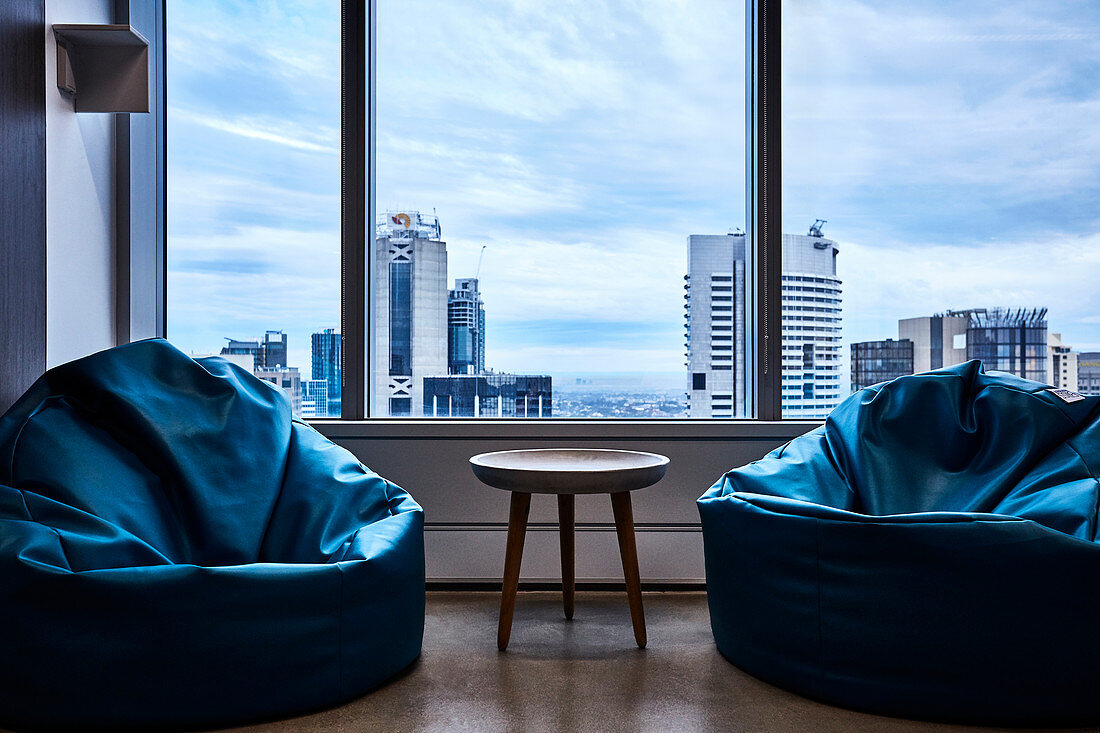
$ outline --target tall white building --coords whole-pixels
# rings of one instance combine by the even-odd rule
[[[726,235],[692,235],[688,237],[688,273],[685,279],[685,338],[689,415],[693,417],[740,417],[748,415],[746,323],[747,306],[746,291],[747,255],[745,234],[733,233]],[[783,235],[782,313],[782,406],[784,417],[822,419],[842,400],[841,371],[841,282],[836,276],[837,243],[822,236],[817,226],[807,235]]]
[[[1048,383],[1054,387],[1075,391],[1079,389],[1078,371],[1079,353],[1072,351],[1071,347],[1063,344],[1060,333],[1048,333],[1048,362],[1049,366]]]
[[[837,242],[823,237],[819,224],[815,224],[808,235],[782,235],[782,413],[785,418],[823,419],[846,395],[848,385],[841,386],[842,309],[841,280],[836,277]]]
[[[688,372],[687,389],[690,417],[743,417],[747,415],[745,310],[746,306],[746,239],[744,233],[731,233],[726,235],[689,235],[688,240],[688,273],[685,277],[685,342]]]
[[[438,218],[421,216],[418,211],[388,212],[380,216],[376,226],[372,312],[374,331],[371,368],[373,377],[373,414],[396,416],[421,416],[423,412],[423,377],[447,373],[447,253]]]

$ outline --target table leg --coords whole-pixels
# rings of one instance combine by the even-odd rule
[[[637,644],[641,648],[646,647],[647,639],[640,585],[640,578],[631,503],[629,492],[624,491],[610,494],[616,527],[634,633]]]
[[[562,586],[564,611],[566,619],[572,619],[574,614],[575,588],[575,497],[571,494],[559,494],[557,498],[558,503],[559,533],[562,576]]]
[[[512,492],[511,498],[509,524],[498,630],[498,649],[502,651],[508,647],[521,565],[522,555],[531,498],[530,493]]]

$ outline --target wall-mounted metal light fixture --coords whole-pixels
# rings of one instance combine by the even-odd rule
[[[75,112],[149,112],[149,80],[148,41],[128,25],[58,24],[52,26],[57,43],[57,86],[62,93],[72,98]]]

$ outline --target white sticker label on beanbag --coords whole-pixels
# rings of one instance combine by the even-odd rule
[[[1057,389],[1053,388],[1046,391],[1053,393],[1063,401],[1067,403],[1072,403],[1086,399],[1083,395],[1077,393],[1066,389]]]

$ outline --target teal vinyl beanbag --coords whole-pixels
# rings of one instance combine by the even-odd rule
[[[331,704],[361,694],[408,666],[420,653],[424,619],[423,511],[404,491],[365,468],[352,455],[293,417],[282,392],[221,358],[194,360],[159,339],[119,347],[51,369],[0,420],[0,725],[67,728],[86,727],[210,726],[259,717],[280,716]]]
[[[865,388],[835,408],[825,425],[726,475],[699,499],[712,627],[718,648],[732,663],[769,682],[824,701],[885,714],[976,723],[1045,725],[1100,722],[1100,637],[1095,628],[1100,599],[1100,396],[1068,401],[1047,386],[1001,373],[984,373],[978,361]]]

